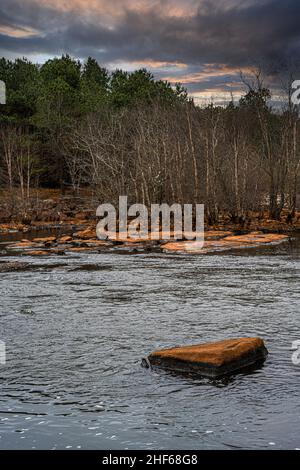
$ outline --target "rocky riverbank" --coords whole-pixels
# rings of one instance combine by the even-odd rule
[[[21,232],[26,233],[33,232],[37,230],[61,227],[73,227],[78,226],[87,227],[95,225],[95,215],[99,202],[90,189],[83,189],[77,194],[69,190],[63,192],[57,189],[40,189],[31,190],[31,195],[25,202],[17,190],[12,194],[6,191],[0,191],[0,233]],[[235,220],[228,214],[224,213],[220,214],[218,223],[214,225],[207,225],[207,229],[217,231],[225,231],[246,233],[260,231],[267,233],[291,233],[300,232],[300,212],[296,213],[293,218],[287,210],[283,210],[279,221],[270,219],[267,211],[263,212],[252,212]]]
[[[223,214],[217,224],[213,226],[206,226],[204,246],[182,239],[169,241],[164,233],[159,233],[155,241],[146,238],[138,240],[125,234],[120,233],[116,236],[110,235],[104,240],[98,240],[96,236],[96,212],[97,202],[90,192],[86,191],[77,196],[69,192],[63,194],[58,190],[38,189],[35,198],[31,198],[25,207],[21,208],[20,197],[14,196],[17,208],[12,214],[9,210],[11,201],[7,194],[1,193],[0,222],[1,255],[17,254],[36,256],[63,255],[68,253],[95,252],[105,250],[150,251],[158,251],[170,253],[198,253],[202,254],[214,252],[271,245],[284,242],[295,233],[300,233],[300,213],[296,213],[292,220],[284,210],[280,220],[269,220],[267,213],[253,213],[234,224],[229,215]]]
[[[104,240],[99,240],[96,235],[96,230],[95,225],[69,233],[62,233],[56,236],[42,236],[30,239],[25,237],[18,240],[11,241],[7,240],[2,242],[1,254],[3,255],[44,256],[65,255],[69,253],[83,253],[96,252],[108,250],[125,250],[131,252],[147,252],[186,253],[203,254],[222,251],[272,245],[288,241],[290,236],[276,233],[266,234],[262,232],[252,232],[242,235],[231,231],[209,230],[205,232],[205,237],[204,246],[200,245],[197,241],[170,241],[166,240],[164,232],[159,234],[158,240],[153,240],[146,238],[139,240],[124,234],[118,234],[118,236],[109,236]]]

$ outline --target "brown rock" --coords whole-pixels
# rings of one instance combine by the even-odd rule
[[[34,243],[30,241],[26,240],[28,241],[23,240],[25,241],[18,242],[14,243],[16,242],[11,243],[10,246],[12,249],[19,248],[29,248],[34,246]]]
[[[288,238],[286,235],[278,234],[264,234],[260,232],[253,232],[246,235],[236,236],[230,236],[225,239],[228,243],[232,241],[236,243],[245,244],[265,244],[284,241]]]
[[[102,246],[106,246],[110,244],[110,243],[104,240],[92,239],[85,239],[85,244],[88,246],[95,246],[93,247]]]
[[[49,251],[38,250],[35,250],[31,251],[27,251],[23,253],[23,255],[34,256],[49,256]]]
[[[39,243],[50,244],[55,242],[56,241],[56,237],[46,237],[44,238],[34,238],[33,241],[35,243]]]
[[[58,239],[58,243],[68,243],[72,241],[73,240],[71,236],[64,236]]]
[[[183,241],[181,242],[168,242],[161,245],[161,249],[164,251],[169,252],[174,252],[183,253],[187,252],[196,253],[203,253],[205,252],[203,247],[201,243],[194,241]]]
[[[139,238],[132,236],[131,237],[129,232],[129,234],[125,232],[120,232],[116,234],[111,234],[110,232],[106,232],[107,239],[112,242],[121,244],[126,243],[143,243],[149,239],[149,235],[147,234]]]
[[[255,364],[264,361],[267,356],[268,352],[262,339],[258,338],[241,338],[227,340],[211,343],[161,350],[154,352],[145,360],[144,364],[150,364],[152,366],[156,366],[175,371],[193,371],[208,377],[217,377],[226,375],[241,369]]]
[[[80,253],[83,252],[92,252],[96,250],[96,247],[84,246],[80,246],[82,247],[72,247],[67,249],[68,252]]]
[[[80,231],[76,232],[74,235],[74,237],[81,239],[96,239],[96,229],[94,228],[87,228],[87,229]]]
[[[90,249],[86,247],[71,247],[73,248],[68,248],[67,251],[70,252],[79,253],[89,251]]]
[[[50,253],[57,255],[65,255],[65,251],[62,249],[58,247],[56,248],[52,248],[50,249]]]
[[[79,212],[75,214],[75,218],[79,220],[86,220],[86,214],[83,212]]]
[[[233,232],[229,231],[213,230],[209,230],[211,231],[205,231],[204,236],[205,234],[205,240],[217,240],[228,236],[233,235]]]
[[[109,232],[104,232],[108,239],[114,242],[131,243],[145,243],[145,242],[169,240],[169,237],[172,241],[172,243],[185,243],[182,240],[188,237],[188,239],[195,238],[196,234],[195,232],[189,232],[181,233],[175,232],[171,230],[170,233],[165,232],[161,231],[151,233],[141,234],[139,238],[136,237],[134,232],[128,230],[128,233],[124,232],[120,232],[116,234],[113,234]],[[219,239],[224,237],[228,235],[232,235],[234,232],[228,231],[213,230],[205,232],[205,239]],[[200,238],[201,234],[198,234]]]
[[[161,245],[162,251],[178,252],[205,253],[213,251],[222,251],[230,249],[248,248],[275,243],[280,243],[288,239],[287,235],[277,234],[263,234],[260,232],[253,232],[246,235],[237,235],[227,236],[224,238],[214,240],[212,237],[208,237],[205,233],[205,242],[203,247],[196,241],[175,242],[171,242]]]

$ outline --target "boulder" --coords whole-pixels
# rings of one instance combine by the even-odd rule
[[[9,244],[10,248],[13,249],[26,248],[30,248],[36,245],[32,242],[28,240],[27,241],[23,240],[20,242],[13,242]]]
[[[110,243],[104,240],[94,239],[85,239],[84,244],[85,242],[86,246],[95,246],[93,247],[101,246],[105,246],[110,245]]]
[[[62,237],[58,239],[58,243],[62,244],[72,242],[73,240],[74,239],[70,236],[62,236]]]
[[[34,238],[32,241],[35,243],[44,243],[44,245],[48,245],[56,242],[56,237],[46,237],[44,238]]]
[[[27,251],[23,253],[23,255],[32,256],[49,256],[49,251],[43,250],[34,250],[30,251]]]
[[[79,231],[74,234],[73,233],[73,237],[81,239],[96,239],[96,229],[94,228],[89,227],[87,229]]]
[[[198,253],[202,254],[217,251],[222,251],[234,249],[253,248],[261,246],[275,244],[284,242],[288,240],[288,236],[280,234],[263,234],[260,232],[254,232],[244,235],[231,235],[219,238],[212,236],[212,232],[205,233],[205,240],[203,248],[197,241],[169,242],[161,245],[162,251],[167,252]]]
[[[224,376],[250,366],[261,363],[266,359],[268,352],[262,339],[258,338],[239,338],[210,343],[159,350],[152,353],[147,358],[143,360],[142,364],[147,367],[161,367],[165,369],[182,372],[195,372],[203,376],[214,378]]]
[[[96,249],[96,247],[82,246],[78,247],[71,247],[67,249],[68,252],[79,253],[90,252],[94,252]]]

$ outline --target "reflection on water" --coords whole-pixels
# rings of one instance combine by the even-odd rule
[[[291,363],[291,343],[300,338],[299,323],[299,241],[283,246],[216,255],[194,256],[154,254],[133,254],[108,252],[100,254],[75,254],[69,257],[42,259],[26,257],[31,269],[0,274],[0,340],[6,341],[7,365],[0,367],[0,448],[93,448],[106,449],[123,448],[164,449],[295,448],[300,447],[300,411],[299,388],[300,368]],[[259,335],[265,339],[270,355],[262,368],[216,381],[193,376],[146,370],[140,367],[141,358],[154,349],[234,337]],[[9,257],[10,263],[21,258]]]

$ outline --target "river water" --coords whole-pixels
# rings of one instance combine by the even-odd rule
[[[300,449],[300,367],[292,363],[292,341],[300,340],[299,239],[280,246],[209,255],[180,255],[110,251],[94,254],[80,254],[42,259],[26,257],[31,266],[23,271],[0,273],[0,339],[6,343],[6,365],[0,365],[0,448],[7,449],[279,449]],[[215,381],[198,377],[144,369],[140,366],[141,358],[155,349],[244,336],[262,336],[270,353],[264,366],[258,370]],[[20,257],[2,257],[1,261],[18,261]]]

